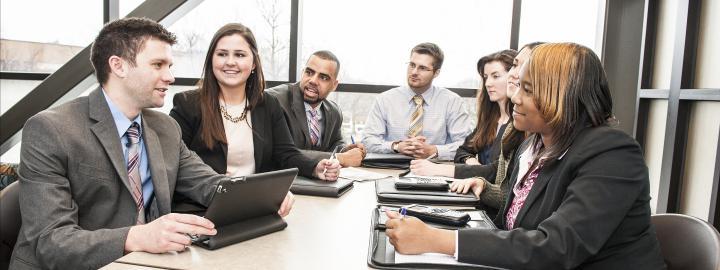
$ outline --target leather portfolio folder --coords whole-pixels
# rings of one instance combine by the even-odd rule
[[[367,262],[368,266],[379,269],[502,269],[487,266],[454,262],[446,264],[444,263],[430,262],[421,259],[414,263],[412,260],[399,262],[395,260],[395,249],[389,242],[385,233],[384,223],[387,219],[384,210],[396,210],[397,208],[383,206],[379,206],[377,209],[373,209],[373,215],[371,223],[371,230],[369,242]],[[496,229],[495,225],[486,214],[481,210],[471,209],[461,210],[468,213],[472,217],[470,222],[461,227],[456,227],[430,223],[425,223],[431,226],[440,228],[453,230],[464,229]]]
[[[311,179],[301,176],[297,176],[294,181],[290,189],[294,194],[327,197],[339,197],[354,187],[352,180],[339,178],[335,181],[327,181],[316,179]]]
[[[362,167],[375,168],[398,169],[409,169],[410,161],[414,159],[411,157],[399,154],[386,154],[372,153],[368,153],[362,162]]]
[[[458,194],[454,192],[446,191],[420,190],[398,190],[395,186],[395,178],[391,178],[389,179],[383,179],[375,181],[376,189],[377,201],[383,203],[417,203],[435,205],[444,205],[475,206],[480,204],[480,200],[471,193],[463,194]]]

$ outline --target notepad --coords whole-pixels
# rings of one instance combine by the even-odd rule
[[[342,168],[340,170],[339,178],[347,179],[358,182],[366,181],[370,181],[388,178],[393,177],[390,175],[384,174],[356,168],[352,167],[348,167]]]
[[[459,262],[452,256],[450,255],[438,253],[426,253],[414,255],[409,255],[401,254],[394,250],[394,247],[389,242],[389,238],[387,238],[387,248],[390,249],[394,252],[394,264],[411,263],[425,263],[432,264],[455,265],[461,265],[474,266],[471,264],[467,264]]]

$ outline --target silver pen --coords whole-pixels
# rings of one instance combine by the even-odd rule
[[[339,146],[335,147],[335,148],[331,154],[330,159],[330,161],[337,160],[336,155],[337,151]],[[325,168],[322,173],[324,176],[325,172],[326,174],[327,168]]]

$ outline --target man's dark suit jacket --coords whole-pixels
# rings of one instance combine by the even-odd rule
[[[22,216],[22,225],[11,261],[10,269],[97,269],[123,256],[125,243],[130,227],[136,224],[137,212],[129,187],[129,182],[122,148],[115,122],[101,90],[97,88],[86,97],[81,97],[62,105],[39,113],[28,120],[23,129],[20,170],[20,205]],[[185,146],[181,139],[181,132],[176,122],[165,114],[152,110],[142,110],[142,132],[154,189],[154,199],[146,210],[148,222],[170,212],[173,193],[182,194],[202,204],[207,204],[218,181],[227,178],[216,173]]]
[[[648,172],[639,145],[630,137],[621,131],[606,127],[584,129],[574,141],[567,151],[559,160],[549,161],[544,165],[515,221],[516,227],[510,231],[500,230],[460,230],[458,234],[458,256],[460,261],[517,269],[663,269],[664,265],[655,232],[650,220]],[[497,227],[506,228],[505,218],[514,196],[511,190]],[[518,167],[515,163],[511,179],[511,188],[518,179]],[[520,155],[528,145],[527,140],[515,154]]]
[[[270,95],[264,95],[262,100],[251,112],[251,123],[253,131],[254,161],[257,173],[287,168],[298,168],[300,174],[311,178],[315,166],[320,160],[306,157],[294,145],[288,129],[284,115],[276,99]],[[197,89],[176,94],[173,99],[173,108],[169,115],[176,120],[182,131],[182,139],[190,150],[195,151],[205,163],[221,174],[225,174],[227,170],[227,144],[218,141],[213,149],[209,149],[201,140],[200,132],[202,119],[200,114],[199,93]],[[177,196],[173,211],[188,212],[195,212],[204,210],[183,196]]]
[[[276,98],[283,110],[294,142],[297,147],[301,149],[304,154],[314,158],[329,158],[329,152],[332,152],[337,146],[344,147],[346,143],[342,140],[341,127],[343,119],[342,113],[338,106],[333,101],[327,100],[323,101],[322,109],[323,117],[323,132],[320,146],[312,145],[309,133],[307,116],[305,110],[302,90],[299,86],[299,82],[292,84],[283,84],[265,91]]]

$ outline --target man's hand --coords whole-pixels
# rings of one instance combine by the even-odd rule
[[[364,157],[364,155],[363,151],[359,148],[353,148],[349,150],[342,153],[340,153],[336,154],[337,158],[339,162],[342,167],[359,167],[361,164]]]
[[[438,152],[437,147],[426,142],[426,138],[423,136],[417,136],[412,138],[408,139],[411,143],[412,148],[412,152],[410,155],[416,158],[420,159],[424,159],[434,155]]]
[[[454,177],[454,165],[448,164],[437,164],[425,159],[417,159],[411,161],[410,165],[410,169],[412,173],[416,175],[427,176],[437,176]]]
[[[314,170],[313,175],[315,177],[322,180],[332,181],[336,181],[339,174],[340,164],[337,160],[323,159],[317,164]]]
[[[282,217],[283,217],[287,216],[290,212],[293,206],[295,199],[294,200],[294,196],[289,190],[284,200],[281,205],[280,209],[278,210],[278,214]]]
[[[217,231],[211,221],[199,216],[188,214],[171,213],[163,216],[147,224],[134,226],[130,228],[125,244],[125,251],[131,252],[136,251],[143,251],[153,253],[162,253],[170,251],[181,251],[191,244],[191,238],[187,235],[215,235]]]

